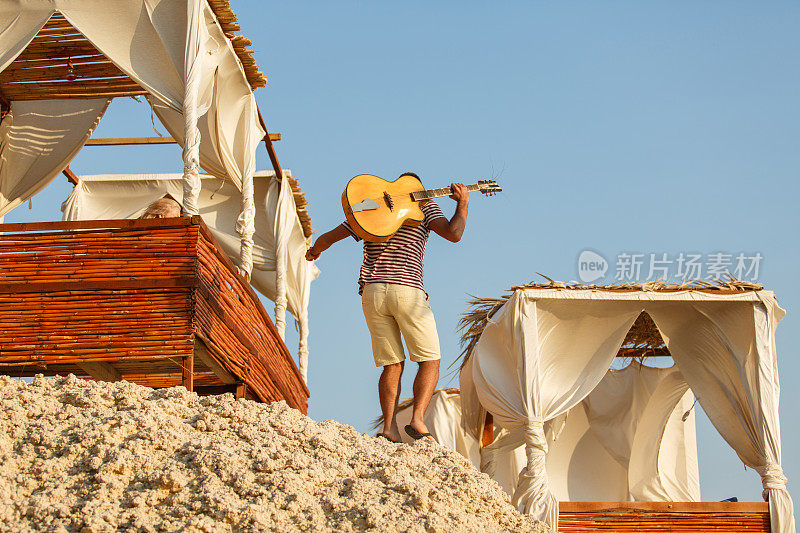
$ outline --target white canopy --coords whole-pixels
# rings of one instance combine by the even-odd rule
[[[781,467],[780,433],[778,417],[779,387],[774,336],[775,328],[784,314],[770,291],[752,291],[730,294],[695,291],[670,292],[537,289],[519,288],[488,322],[468,362],[475,397],[503,429],[523,432],[527,459],[525,468],[521,471],[513,500],[520,510],[538,517],[557,529],[558,507],[547,473],[548,441],[543,423],[563,415],[583,401],[600,384],[632,324],[642,311],[651,316],[683,376],[716,428],[744,462],[761,474],[765,500],[769,501],[772,531],[786,533],[794,531],[793,505]],[[682,389],[674,383],[664,398],[675,398]],[[463,406],[467,420],[474,407]]]
[[[305,260],[306,242],[288,179],[276,180],[274,172],[255,172],[254,193],[256,206],[253,257],[252,285],[260,292],[275,302],[279,289],[278,271],[281,264],[286,274],[282,280],[288,308],[300,327],[299,367],[305,379],[307,372],[308,346],[308,310],[311,282],[320,274],[314,263]],[[182,176],[178,174],[153,174],[149,175],[104,175],[80,176],[78,183],[62,206],[64,220],[82,220],[138,218],[150,203],[168,194],[183,204]],[[238,189],[229,181],[202,174],[203,186],[197,200],[199,211],[205,222],[235,264],[240,264],[238,238],[233,231],[239,214]],[[287,177],[291,175],[288,170],[283,170]]]
[[[242,267],[249,272],[252,267],[252,235],[254,231],[254,210],[252,188],[256,145],[266,135],[259,121],[254,97],[230,40],[226,38],[206,0],[127,0],[123,3],[98,0],[0,0],[0,71],[4,70],[28,45],[54,13],[59,12],[95,47],[149,94],[148,100],[184,149],[183,200],[188,214],[198,214],[197,198],[200,190],[199,166],[228,180],[242,192],[239,214],[234,222],[241,239],[239,254]],[[63,170],[91,133],[108,103],[94,100],[11,101],[14,126],[4,127],[0,133],[0,176],[0,216],[40,190]],[[23,136],[11,129],[21,127],[24,120],[32,131],[63,137],[63,149],[46,151],[41,149],[33,135]],[[19,174],[26,166],[32,152],[38,150],[39,157],[25,177]],[[29,111],[45,109],[45,117],[32,117]]]

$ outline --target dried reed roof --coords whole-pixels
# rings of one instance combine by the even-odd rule
[[[11,100],[31,100],[61,98],[89,98],[145,95],[146,91],[115,65],[59,13],[55,13],[24,50],[0,75],[0,99],[5,107]],[[267,79],[259,69],[254,58],[250,40],[234,33],[241,29],[228,0],[207,0],[223,32],[229,40],[241,64],[251,89],[266,86]],[[73,81],[66,80],[65,76],[70,60],[78,77]]]
[[[715,293],[736,293],[763,290],[763,286],[730,277],[726,280],[707,281],[703,280],[694,280],[673,284],[657,281],[634,283],[599,285],[570,282],[566,283],[553,280],[543,275],[549,282],[512,286],[507,294],[499,298],[483,298],[473,297],[469,302],[469,308],[461,317],[458,328],[461,333],[462,352],[459,357],[462,366],[468,359],[469,355],[476,345],[488,321],[508,300],[517,289],[583,290],[618,292],[676,292],[688,290]],[[618,356],[633,357],[641,357],[651,355],[670,355],[655,324],[650,316],[643,312],[638,317],[626,336]]]
[[[311,225],[311,219],[308,210],[308,202],[301,188],[298,180],[292,176],[286,175],[292,191],[298,217],[300,221],[304,236],[307,240],[314,232],[314,231]]]

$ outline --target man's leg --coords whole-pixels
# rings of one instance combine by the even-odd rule
[[[362,306],[371,337],[374,361],[377,367],[382,367],[382,371],[379,381],[378,388],[380,404],[384,419],[383,432],[393,440],[400,441],[400,436],[396,422],[396,413],[400,390],[400,380],[403,369],[405,356],[403,350],[400,331],[396,321],[386,310],[386,296],[387,288],[386,284],[367,284],[364,288],[362,296]]]
[[[401,378],[404,366],[404,362],[385,365],[379,379],[378,388],[380,404],[384,419],[382,432],[387,435],[393,440],[400,442],[401,439],[396,420],[401,384]]]
[[[439,366],[440,360],[419,361],[419,368],[413,386],[414,399],[412,417],[410,424],[414,428],[421,433],[426,433],[430,432],[424,422],[424,416],[439,378]]]
[[[440,346],[434,317],[424,291],[416,288],[397,285],[392,285],[392,294],[388,301],[407,346],[410,357],[419,367],[413,386],[414,399],[411,426],[421,433],[428,433],[429,431],[424,422],[424,416],[438,381],[439,375]]]

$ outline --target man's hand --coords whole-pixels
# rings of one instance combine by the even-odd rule
[[[460,241],[466,225],[468,211],[469,193],[468,188],[462,183],[451,183],[452,194],[449,196],[457,202],[456,212],[450,220],[443,217],[438,218],[430,222],[430,229],[447,240],[455,243]]]
[[[317,251],[313,245],[312,247],[308,249],[306,254],[305,257],[308,261],[313,261],[317,259],[318,259],[321,254],[321,251]]]
[[[451,193],[450,198],[458,202],[458,204],[468,204],[469,198],[469,192],[466,186],[462,183],[451,183],[452,195]]]

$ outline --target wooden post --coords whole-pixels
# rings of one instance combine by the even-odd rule
[[[194,387],[193,385],[194,363],[194,354],[187,356],[182,359],[182,380],[181,384],[189,391],[193,391]]]
[[[274,149],[271,138],[260,110],[257,108],[258,117],[261,125],[265,132],[264,142],[271,162],[276,175],[277,179],[282,180],[283,176],[282,170]]]
[[[235,397],[235,398],[239,399],[247,397],[246,396],[247,390],[247,386],[245,382],[240,382],[236,384]]]
[[[285,341],[285,313],[287,304],[286,289],[286,265],[285,260],[286,252],[285,247],[277,243],[279,249],[276,252],[276,281],[275,318],[275,324],[281,339]],[[257,108],[258,117],[261,125],[265,132],[264,142],[277,179],[283,182],[284,176],[271,141],[271,137],[268,131],[260,109]]]
[[[493,415],[487,411],[482,432],[481,447],[488,446],[494,442],[494,432]]]

